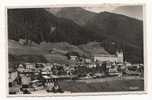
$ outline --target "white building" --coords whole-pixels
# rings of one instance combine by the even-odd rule
[[[118,52],[117,50],[116,55],[104,54],[98,54],[94,55],[93,59],[95,60],[93,61],[105,62],[103,61],[116,62],[121,62],[122,64],[123,60],[123,52],[122,51]]]
[[[75,61],[76,61],[77,57],[78,56],[75,56],[71,55],[70,58],[70,60]]]

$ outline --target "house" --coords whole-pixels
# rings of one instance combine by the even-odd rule
[[[123,61],[123,52],[122,51],[118,51],[117,50],[116,55],[106,54],[95,54],[93,58],[95,62],[103,62],[107,61],[112,62],[118,62],[122,63]]]
[[[46,66],[41,70],[44,71],[51,71],[53,67],[53,64],[47,63],[43,66]]]
[[[9,86],[13,86],[16,85],[15,79],[16,80],[18,75],[17,71],[13,68],[9,68],[9,79],[8,77],[9,81]]]
[[[26,69],[35,69],[35,64],[33,63],[25,63]]]
[[[16,68],[10,67],[9,70],[9,75],[8,80],[9,78],[9,85],[8,83],[9,87],[9,94],[16,94],[19,90],[19,88],[17,84],[19,84],[17,82],[18,74],[16,70],[14,69]]]
[[[90,64],[88,64],[87,67],[90,68],[96,68],[96,64],[94,63]]]
[[[58,49],[57,48],[53,48],[48,50],[49,54],[59,54],[63,55],[67,53],[67,51]]]
[[[75,61],[76,61],[77,57],[78,56],[71,55],[70,58],[70,60]]]
[[[21,77],[22,88],[28,88],[31,82],[31,77],[27,74],[26,74],[22,76]]]
[[[43,70],[41,69],[45,68],[45,64],[43,63],[36,63],[35,66],[37,70]]]
[[[68,52],[66,55],[68,58],[69,59],[72,61],[74,61],[78,60],[78,57],[80,57],[79,53],[75,52]]]
[[[25,68],[25,65],[23,64],[19,64],[17,70],[19,72],[23,72]]]
[[[93,61],[91,59],[87,58],[85,58],[85,63],[91,63]]]
[[[34,72],[35,68],[35,64],[31,63],[25,63],[23,64],[19,64],[17,70],[19,73],[29,73]]]

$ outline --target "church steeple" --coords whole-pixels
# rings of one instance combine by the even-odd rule
[[[123,56],[123,50],[122,49],[118,51],[117,50],[116,54],[118,58],[118,62],[123,62],[124,57]]]

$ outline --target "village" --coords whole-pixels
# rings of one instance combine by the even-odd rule
[[[143,78],[144,71],[144,67],[143,64],[132,64],[128,62],[124,61],[123,53],[124,52],[120,51],[113,55],[97,55],[91,58],[87,58],[81,57],[74,53],[68,55],[72,63],[70,64],[49,63],[22,63],[18,64],[13,68],[9,68],[9,94],[31,94],[35,91],[38,91],[43,90],[49,93],[49,92],[54,93],[61,93],[65,92],[60,85],[60,81],[65,80],[81,80],[98,79],[100,80],[105,79],[109,77],[113,78],[114,77],[121,79],[123,79],[123,77],[132,76],[137,76]]]

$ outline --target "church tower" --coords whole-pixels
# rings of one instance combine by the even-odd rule
[[[124,58],[123,54],[123,50],[118,51],[116,53],[118,61],[117,59],[118,62],[123,62]]]

